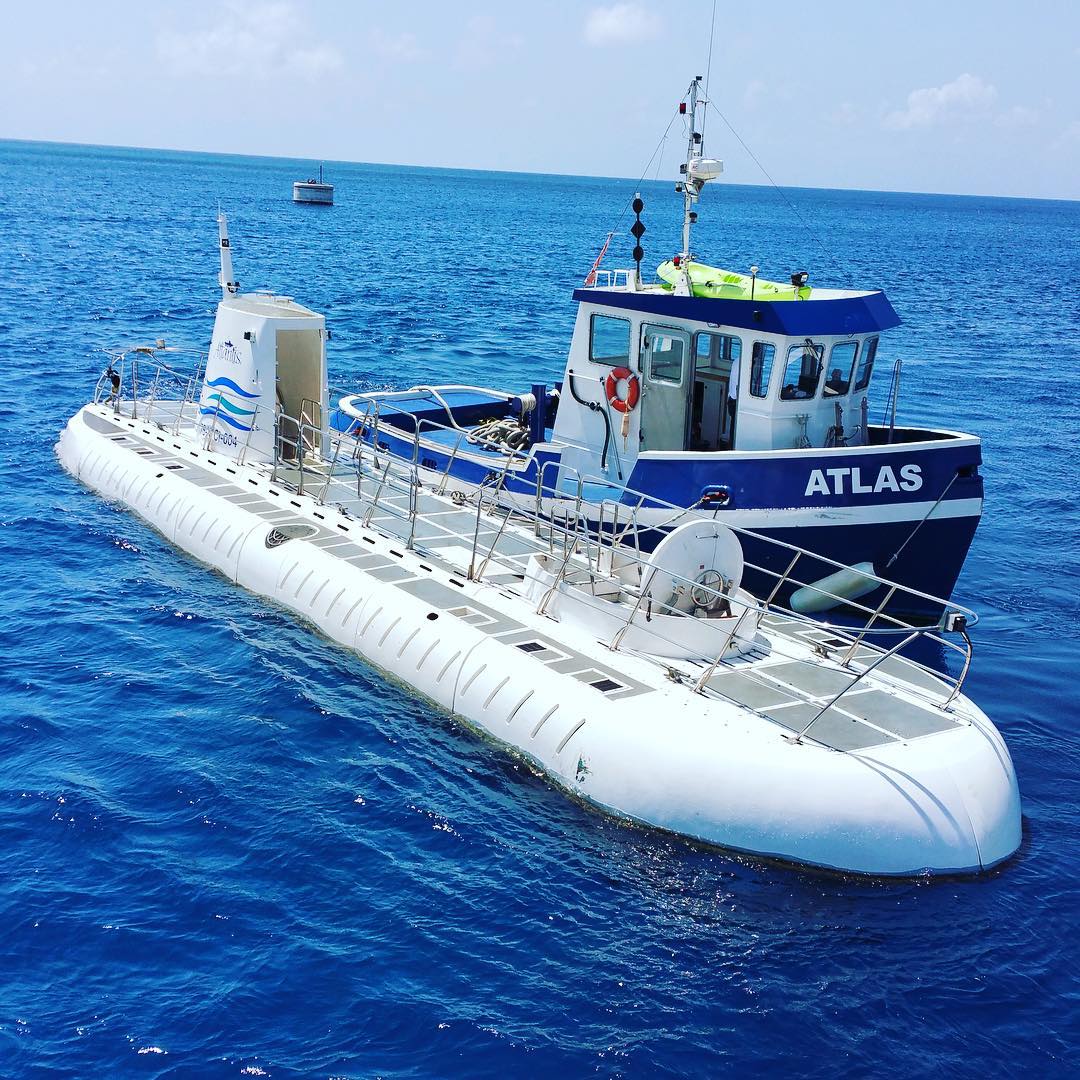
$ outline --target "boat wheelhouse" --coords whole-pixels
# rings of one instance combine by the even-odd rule
[[[562,382],[552,391],[536,385],[526,394],[484,387],[435,386],[349,396],[340,401],[339,425],[396,453],[416,455],[438,473],[445,469],[465,489],[498,475],[508,498],[534,495],[555,510],[563,499],[584,500],[599,521],[614,486],[625,486],[685,509],[815,551],[857,571],[831,592],[854,598],[875,592],[875,575],[946,599],[951,594],[980,518],[983,494],[980,438],[960,431],[896,423],[900,362],[893,366],[886,416],[875,423],[870,416],[870,388],[879,362],[881,337],[901,321],[883,291],[822,288],[798,270],[784,283],[711,267],[695,259],[689,242],[703,185],[723,171],[720,162],[702,157],[697,115],[702,103],[699,79],[690,86],[688,155],[678,187],[684,194],[683,251],[658,267],[656,282],[642,280],[640,243],[634,250],[635,267],[623,270],[593,269],[572,296],[579,309]],[[837,602],[808,592],[792,599],[804,612],[827,610]],[[672,523],[670,512],[654,507],[655,543]],[[648,500],[637,511],[649,518]],[[640,224],[641,198],[633,203]]]

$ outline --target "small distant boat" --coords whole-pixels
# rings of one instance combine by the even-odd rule
[[[303,203],[327,205],[333,205],[334,199],[334,185],[324,182],[322,165],[320,165],[318,179],[310,178],[304,181],[297,181],[293,183],[293,202],[298,203]]]

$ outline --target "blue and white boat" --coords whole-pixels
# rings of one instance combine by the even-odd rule
[[[787,284],[712,268],[699,262],[690,247],[697,202],[705,183],[722,174],[722,162],[704,157],[698,117],[704,101],[700,77],[691,83],[684,106],[689,118],[688,154],[677,188],[684,194],[682,251],[658,268],[656,282],[642,281],[640,242],[632,270],[593,270],[572,296],[579,309],[562,382],[557,387],[533,386],[527,394],[486,387],[446,385],[343,396],[332,423],[409,460],[468,492],[479,485],[497,486],[502,500],[535,500],[553,514],[571,502],[598,525],[634,511],[636,540],[649,546],[684,519],[648,502],[650,495],[685,508],[687,517],[707,516],[806,549],[853,568],[840,579],[821,564],[826,589],[786,597],[798,611],[817,612],[838,605],[837,597],[882,599],[880,577],[917,592],[949,598],[980,519],[983,498],[980,439],[959,431],[895,423],[900,363],[895,364],[886,420],[872,424],[868,404],[882,334],[901,322],[883,291],[820,288],[798,270]],[[772,544],[747,554],[752,563],[774,557],[781,549]],[[646,494],[644,502],[626,506],[626,489]],[[639,527],[650,522],[656,526],[653,538]]]
[[[67,422],[55,449],[64,468],[92,490],[138,515],[172,544],[250,591],[295,613],[336,642],[519,756],[577,798],[611,815],[723,847],[801,864],[863,874],[980,873],[1010,858],[1022,839],[1021,802],[1009,750],[990,718],[963,692],[973,653],[974,613],[940,599],[914,597],[943,611],[937,625],[919,625],[853,599],[849,604],[868,626],[826,625],[743,588],[748,573],[769,581],[769,571],[745,557],[749,540],[786,568],[771,579],[808,588],[806,553],[708,519],[672,526],[647,555],[638,549],[633,512],[643,495],[615,485],[595,509],[610,514],[603,529],[582,529],[580,515],[563,521],[546,506],[530,514],[501,507],[498,481],[462,494],[451,474],[376,448],[329,424],[325,317],[283,295],[238,292],[224,217],[220,218],[221,296],[208,353],[192,373],[175,367],[178,351],[160,342],[115,356],[85,405]],[[653,497],[654,508],[676,518],[685,511]],[[833,578],[856,572],[831,563]]]

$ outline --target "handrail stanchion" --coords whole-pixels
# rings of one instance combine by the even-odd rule
[[[559,587],[571,559],[576,550],[579,538],[575,536],[572,543],[568,546],[558,573],[554,577],[552,584],[536,609],[536,614],[545,615],[547,607]]]
[[[744,604],[742,612],[731,629],[713,660],[696,682],[693,689],[697,693],[704,693],[705,687],[714,674],[731,644],[735,639],[744,621],[749,613],[758,609]]]
[[[859,645],[865,638],[871,627],[881,615],[885,607],[891,600],[897,590],[898,586],[894,584],[887,592],[884,598],[873,612],[871,617],[857,634],[853,636],[852,644],[840,662],[842,666],[847,667],[852,659]]]
[[[634,621],[649,590],[657,571],[653,566],[647,578],[642,584],[639,590],[637,599],[631,613],[617,633],[608,647],[610,651],[617,651],[625,635]]]
[[[915,629],[898,644],[888,651],[883,653],[864,669],[845,687],[832,697],[794,737],[789,737],[790,741],[800,743],[811,726],[869,673],[875,669],[885,660],[894,655],[920,636],[924,631],[920,629]]]
[[[764,602],[764,606],[767,611],[782,587],[786,583],[803,553],[797,550],[783,574],[777,580],[767,599]]]
[[[449,457],[440,482],[436,490],[437,494],[441,495],[445,493],[446,485],[450,475],[450,471],[459,451],[462,440],[465,438],[465,431],[461,430],[458,435],[453,449]]]
[[[334,452],[328,469],[325,483],[317,501],[321,505],[325,503],[325,498],[331,482],[341,448],[342,442],[340,437],[336,440]]]
[[[137,416],[138,386],[138,360],[134,356],[131,361],[132,393],[132,405],[131,418],[136,420]]]
[[[250,442],[250,441],[258,419],[258,412],[264,407],[256,404],[256,409],[252,416],[244,443],[238,450],[235,460],[237,464],[243,464]]]

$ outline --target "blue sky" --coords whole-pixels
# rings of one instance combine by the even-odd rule
[[[46,2],[7,7],[8,60],[0,70],[0,137],[189,149],[313,158],[635,177],[641,174],[693,73],[706,73],[712,0],[598,3],[539,0],[527,4],[412,1],[398,4],[337,0],[140,0],[61,4]],[[777,183],[791,185],[1080,198],[1080,3],[902,2],[731,3],[720,0],[712,58],[711,97]],[[728,181],[747,183],[768,181],[715,114],[706,128],[708,152],[725,160]],[[665,145],[660,176],[672,176],[684,146],[677,123]]]

